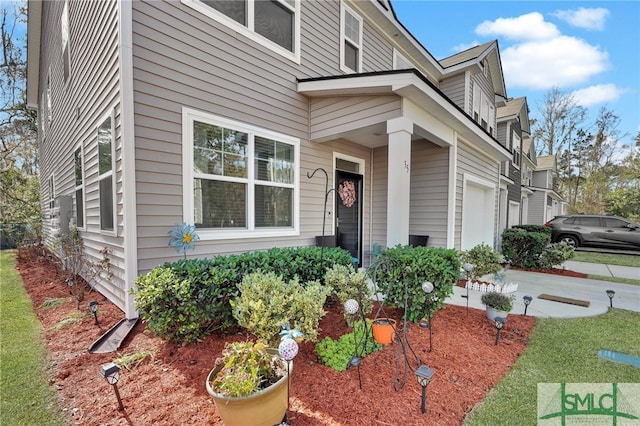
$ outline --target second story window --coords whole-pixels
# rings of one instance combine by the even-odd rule
[[[362,66],[362,37],[363,29],[362,18],[354,12],[343,3],[341,10],[341,69],[346,72],[361,72]]]
[[[271,49],[286,56],[295,61],[299,62],[299,25],[300,5],[298,0],[182,0],[183,3],[240,32]]]
[[[521,140],[520,136],[514,133],[513,136],[513,144],[512,148],[513,158],[513,163],[516,168],[520,168],[521,154]]]

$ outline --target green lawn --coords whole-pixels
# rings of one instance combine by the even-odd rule
[[[526,350],[506,376],[487,397],[484,402],[476,407],[464,424],[468,426],[503,425],[537,425],[537,383],[640,383],[640,368],[603,360],[597,357],[597,352],[602,349],[617,351],[640,357],[640,334],[637,327],[640,322],[640,313],[616,309],[612,309],[605,316],[571,319],[538,319]]]
[[[58,407],[56,392],[49,386],[46,353],[40,334],[42,330],[39,322],[33,311],[30,299],[26,293],[21,279],[16,269],[15,256],[11,250],[2,250],[0,254],[0,401],[0,425],[63,425]]]
[[[612,265],[640,267],[640,255],[607,254],[606,253],[588,252],[582,252],[576,251],[573,258],[570,260],[580,262],[599,263]]]

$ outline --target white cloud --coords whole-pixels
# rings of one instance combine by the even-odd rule
[[[499,18],[494,21],[485,21],[478,25],[475,30],[476,34],[487,37],[501,36],[513,40],[541,40],[553,38],[559,36],[560,32],[554,24],[544,21],[543,15],[537,12],[534,12],[514,18]]]
[[[571,94],[578,105],[585,107],[589,107],[593,105],[617,101],[626,91],[626,90],[619,88],[614,84],[608,84],[596,85],[573,91]]]
[[[606,8],[598,8],[588,9],[582,7],[576,10],[570,10],[558,11],[552,14],[558,18],[567,22],[573,26],[590,30],[602,31],[604,28],[605,21],[610,12]]]
[[[508,47],[502,51],[501,55],[505,77],[508,86],[519,87],[537,90],[550,88],[556,86],[561,88],[574,86],[584,83],[590,78],[604,71],[609,67],[608,54],[582,40],[572,37],[560,36],[550,40],[539,42],[527,42]]]
[[[458,53],[479,45],[483,43],[480,42],[475,40],[469,43],[462,43],[455,46],[451,49],[453,53]]]

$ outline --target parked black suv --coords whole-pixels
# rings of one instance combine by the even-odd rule
[[[544,225],[552,228],[552,242],[564,242],[575,247],[582,246],[617,248],[623,248],[635,250],[640,250],[640,225],[620,217],[607,215],[595,215],[578,214],[574,215],[557,216]]]

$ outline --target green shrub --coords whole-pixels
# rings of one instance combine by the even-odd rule
[[[385,294],[385,304],[401,308],[407,308],[407,319],[414,322],[426,317],[431,317],[435,311],[443,307],[445,299],[453,293],[453,285],[460,279],[460,262],[456,250],[431,247],[396,246],[388,249],[385,253],[379,256],[374,264],[369,267],[368,274],[377,285],[378,290]],[[432,282],[434,289],[429,295],[422,290],[422,284],[427,281]]]
[[[575,249],[574,247],[564,243],[552,243],[545,248],[539,259],[539,267],[545,269],[552,269],[555,265],[560,265],[574,256]]]
[[[552,233],[552,228],[547,226],[541,225],[527,224],[523,224],[521,225],[514,225],[513,228],[518,229],[522,229],[526,231],[527,232],[534,232],[548,234],[550,237]]]
[[[496,252],[494,252],[492,248],[486,244],[479,244],[471,249],[460,253],[460,259],[462,264],[469,263],[475,267],[469,272],[469,277],[471,280],[475,280],[487,274],[494,274],[498,272],[502,269],[500,262],[500,255]]]
[[[502,293],[494,292],[487,292],[482,294],[481,298],[481,302],[487,306],[489,306],[496,310],[505,312],[509,312],[513,307],[513,303],[515,299],[515,294],[507,295]]]
[[[246,275],[239,286],[240,296],[230,302],[232,307],[233,315],[239,325],[246,328],[260,339],[274,346],[279,339],[279,334],[283,325],[287,323],[304,334],[303,339],[309,341],[317,341],[319,320],[326,314],[323,307],[327,296],[332,289],[321,285],[318,281],[308,282],[305,287],[295,278],[287,282],[273,272],[267,273],[256,272]]]
[[[372,332],[370,319],[366,319],[364,325],[362,321],[356,321],[354,325],[354,332],[348,333],[335,340],[329,337],[326,337],[317,343],[315,349],[323,364],[337,371],[345,371],[348,367],[351,359],[354,355],[356,351],[356,339],[358,344],[358,351],[357,356],[363,358],[373,352],[381,350],[382,346],[374,341]]]
[[[362,271],[356,272],[351,264],[347,266],[338,264],[329,269],[325,276],[325,285],[331,287],[333,295],[343,304],[350,299],[355,299],[359,304],[365,314],[371,312],[373,308],[373,301],[370,296],[373,296],[373,288],[369,285],[369,281],[366,272]]]
[[[168,340],[183,343],[196,342],[217,329],[222,329],[235,323],[231,314],[229,299],[237,295],[237,289],[229,286],[230,281],[227,272],[214,267],[206,260],[183,260],[173,263],[167,263],[136,279],[136,289],[131,290],[135,297],[135,306],[153,333]]]
[[[502,253],[506,260],[515,266],[523,268],[535,268],[539,267],[539,259],[545,248],[550,243],[551,235],[547,232],[530,232],[525,229],[513,227],[505,230],[502,235]]]

